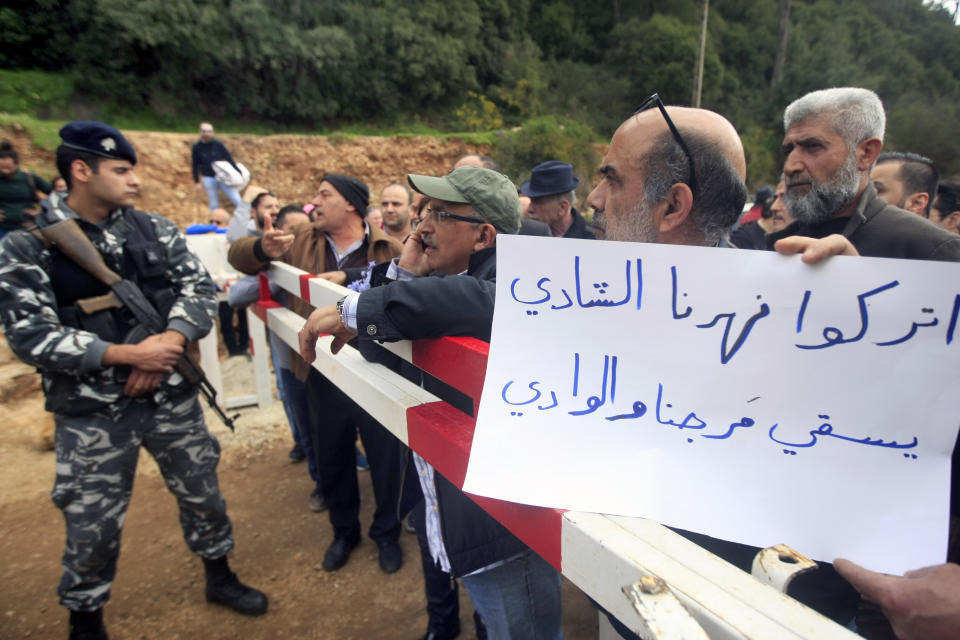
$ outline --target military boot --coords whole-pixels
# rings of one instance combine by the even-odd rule
[[[102,620],[102,608],[91,612],[75,611],[71,610],[69,625],[70,631],[69,640],[109,640],[105,627]]]
[[[268,607],[268,600],[265,594],[240,582],[235,574],[230,570],[225,556],[217,559],[204,559],[206,579],[206,598],[208,602],[225,606],[241,614],[253,616],[260,615],[266,612]]]

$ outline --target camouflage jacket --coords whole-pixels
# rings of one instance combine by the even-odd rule
[[[25,231],[14,231],[0,240],[0,325],[14,353],[23,361],[41,369],[48,410],[64,413],[86,413],[99,410],[116,416],[131,399],[123,394],[127,367],[104,367],[101,361],[109,343],[93,333],[63,325],[60,319],[52,281],[52,253],[38,236]],[[173,223],[159,216],[149,214],[165,262],[164,276],[176,297],[167,317],[167,329],[177,330],[189,340],[198,339],[210,331],[217,306],[215,287],[199,259],[189,248],[184,237]],[[94,225],[82,219],[60,198],[53,196],[37,221],[44,226],[66,218],[74,218],[113,271],[121,273],[125,235],[129,230],[122,209],[114,210],[102,225]],[[159,403],[188,390],[181,375],[174,372],[167,375],[152,396]],[[63,407],[78,407],[79,411],[63,411]]]

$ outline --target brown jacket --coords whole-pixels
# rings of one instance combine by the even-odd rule
[[[313,274],[324,273],[327,242],[324,232],[318,228],[315,223],[304,223],[293,229],[295,239],[290,249],[278,260]],[[242,272],[253,275],[268,268],[269,261],[261,261],[257,256],[254,249],[259,237],[245,237],[234,242],[229,249],[228,260],[233,267]],[[370,234],[364,241],[367,251],[366,256],[367,262],[384,262],[400,255],[403,246],[401,242],[387,235],[376,226],[369,226]],[[307,317],[315,307],[296,295],[288,293],[287,307],[302,317]],[[292,349],[291,369],[300,381],[305,381],[310,367],[299,355],[296,349]]]

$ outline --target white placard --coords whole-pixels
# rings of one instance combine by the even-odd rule
[[[817,560],[845,557],[892,574],[945,561],[951,456],[960,420],[957,391],[960,380],[960,266],[950,263],[835,257],[813,267],[775,253],[661,245],[499,236],[497,299],[489,360],[465,486],[471,493],[540,506],[651,518],[661,523],[760,547],[784,543]]]

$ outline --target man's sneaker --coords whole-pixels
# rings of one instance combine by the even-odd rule
[[[308,505],[310,510],[317,513],[325,511],[328,507],[321,493],[319,488],[314,488],[309,497]]]
[[[228,607],[241,614],[253,616],[260,615],[266,612],[268,607],[268,600],[265,594],[240,582],[234,573],[230,572],[227,577],[208,579],[206,585],[206,598],[208,602]]]
[[[390,574],[399,570],[403,564],[402,551],[396,539],[391,538],[377,540],[377,545],[379,549],[379,563],[381,570],[385,573]]]
[[[358,470],[363,471],[368,471],[370,467],[367,459],[365,455],[357,447],[356,452],[356,466]]]

